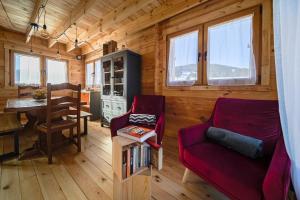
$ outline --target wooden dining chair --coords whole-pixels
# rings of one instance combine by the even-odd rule
[[[17,118],[17,114],[15,113],[0,113],[0,137],[7,136],[13,136],[14,138],[14,151],[12,152],[8,152],[0,155],[0,161],[6,160],[6,159],[18,156],[19,154],[19,139],[18,132],[23,128],[20,122]]]
[[[40,86],[28,85],[19,85],[18,88],[18,98],[28,98],[33,96],[33,92],[36,90],[40,89]],[[37,119],[37,115],[36,111],[27,111],[29,112],[24,112],[26,117],[28,120],[29,121],[25,124],[23,125],[26,127],[32,127],[35,122]],[[21,114],[23,113],[18,113],[17,116],[20,121],[21,121]]]
[[[47,85],[47,101],[46,122],[41,124],[37,125],[37,131],[41,134],[46,134],[47,146],[48,163],[51,164],[52,162],[52,135],[55,133],[61,132],[64,130],[69,129],[70,135],[70,139],[77,147],[79,153],[81,151],[80,116],[80,106],[81,102],[80,97],[81,89],[81,85],[74,85],[67,83],[53,85],[49,83]],[[71,96],[53,97],[53,92],[60,90],[71,90],[77,92],[77,96]],[[76,115],[76,120],[70,120],[65,117],[69,115]],[[76,126],[77,130],[77,138],[73,137],[73,130]]]
[[[18,98],[28,97],[32,97],[33,96],[33,92],[38,89],[40,89],[40,86],[27,85],[21,86],[23,85],[19,85],[18,88]]]

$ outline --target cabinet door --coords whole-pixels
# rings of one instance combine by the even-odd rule
[[[112,66],[112,60],[110,59],[106,60],[103,60],[102,63],[102,70],[103,74],[102,85],[102,95],[107,95],[107,96],[111,95],[112,87],[111,88],[112,80],[111,82],[112,73],[112,69],[111,64]]]
[[[122,55],[118,55],[113,58],[113,81],[112,79],[113,85],[113,94],[111,95],[117,96],[121,96],[121,97],[125,96],[124,92],[125,84],[124,86],[125,80],[125,57]]]

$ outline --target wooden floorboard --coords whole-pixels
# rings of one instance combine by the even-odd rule
[[[3,200],[28,200],[63,200],[68,199],[73,200],[111,200],[113,195],[113,173],[111,165],[112,161],[112,145],[109,129],[101,127],[99,122],[89,122],[89,135],[82,138],[82,152],[78,154],[75,146],[71,145],[61,148],[54,152],[54,163],[48,166],[46,157],[33,158],[28,160],[19,161],[15,159],[10,161],[3,162],[0,166],[0,199]],[[227,198],[225,196],[200,179],[199,181],[185,184],[180,183],[185,169],[178,160],[178,147],[176,138],[164,137],[164,167],[161,171],[153,170],[152,181],[152,200],[222,200]],[[27,131],[24,133],[20,133],[20,145],[21,151],[31,146],[37,137],[33,131]],[[13,143],[12,138],[5,137],[0,139],[0,153],[12,151]]]

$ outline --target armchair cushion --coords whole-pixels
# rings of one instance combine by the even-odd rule
[[[255,160],[248,158],[233,151],[229,150],[222,146],[208,142],[195,144],[184,149],[184,164],[190,169],[207,181],[214,184],[218,189],[224,192],[233,199],[240,199],[247,200],[262,199],[261,189],[262,185],[257,183],[262,183],[268,168],[268,161],[264,160]]]
[[[156,125],[156,117],[155,115],[145,114],[130,114],[129,121],[129,123],[135,124],[148,125]]]
[[[229,130],[262,140],[264,143],[264,147],[263,151],[265,155],[270,155],[273,153],[275,145],[281,133],[280,119],[279,115],[278,106],[278,102],[269,100],[268,101],[262,100],[246,100],[236,99],[218,98],[215,108],[213,120],[213,126]]]
[[[137,114],[145,114],[143,113],[151,114],[156,116],[156,119],[158,119],[161,113],[164,112],[165,108],[165,100],[164,96],[146,95],[142,95],[138,96],[135,96],[134,99],[132,107],[132,113]]]

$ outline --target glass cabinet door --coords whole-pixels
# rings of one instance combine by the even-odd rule
[[[124,58],[123,56],[119,56],[114,58],[113,59],[113,95],[116,96],[124,96]]]
[[[106,60],[108,61],[104,61],[102,66],[103,68],[103,77],[102,81],[103,79],[102,94],[105,95],[111,95],[111,60]]]

